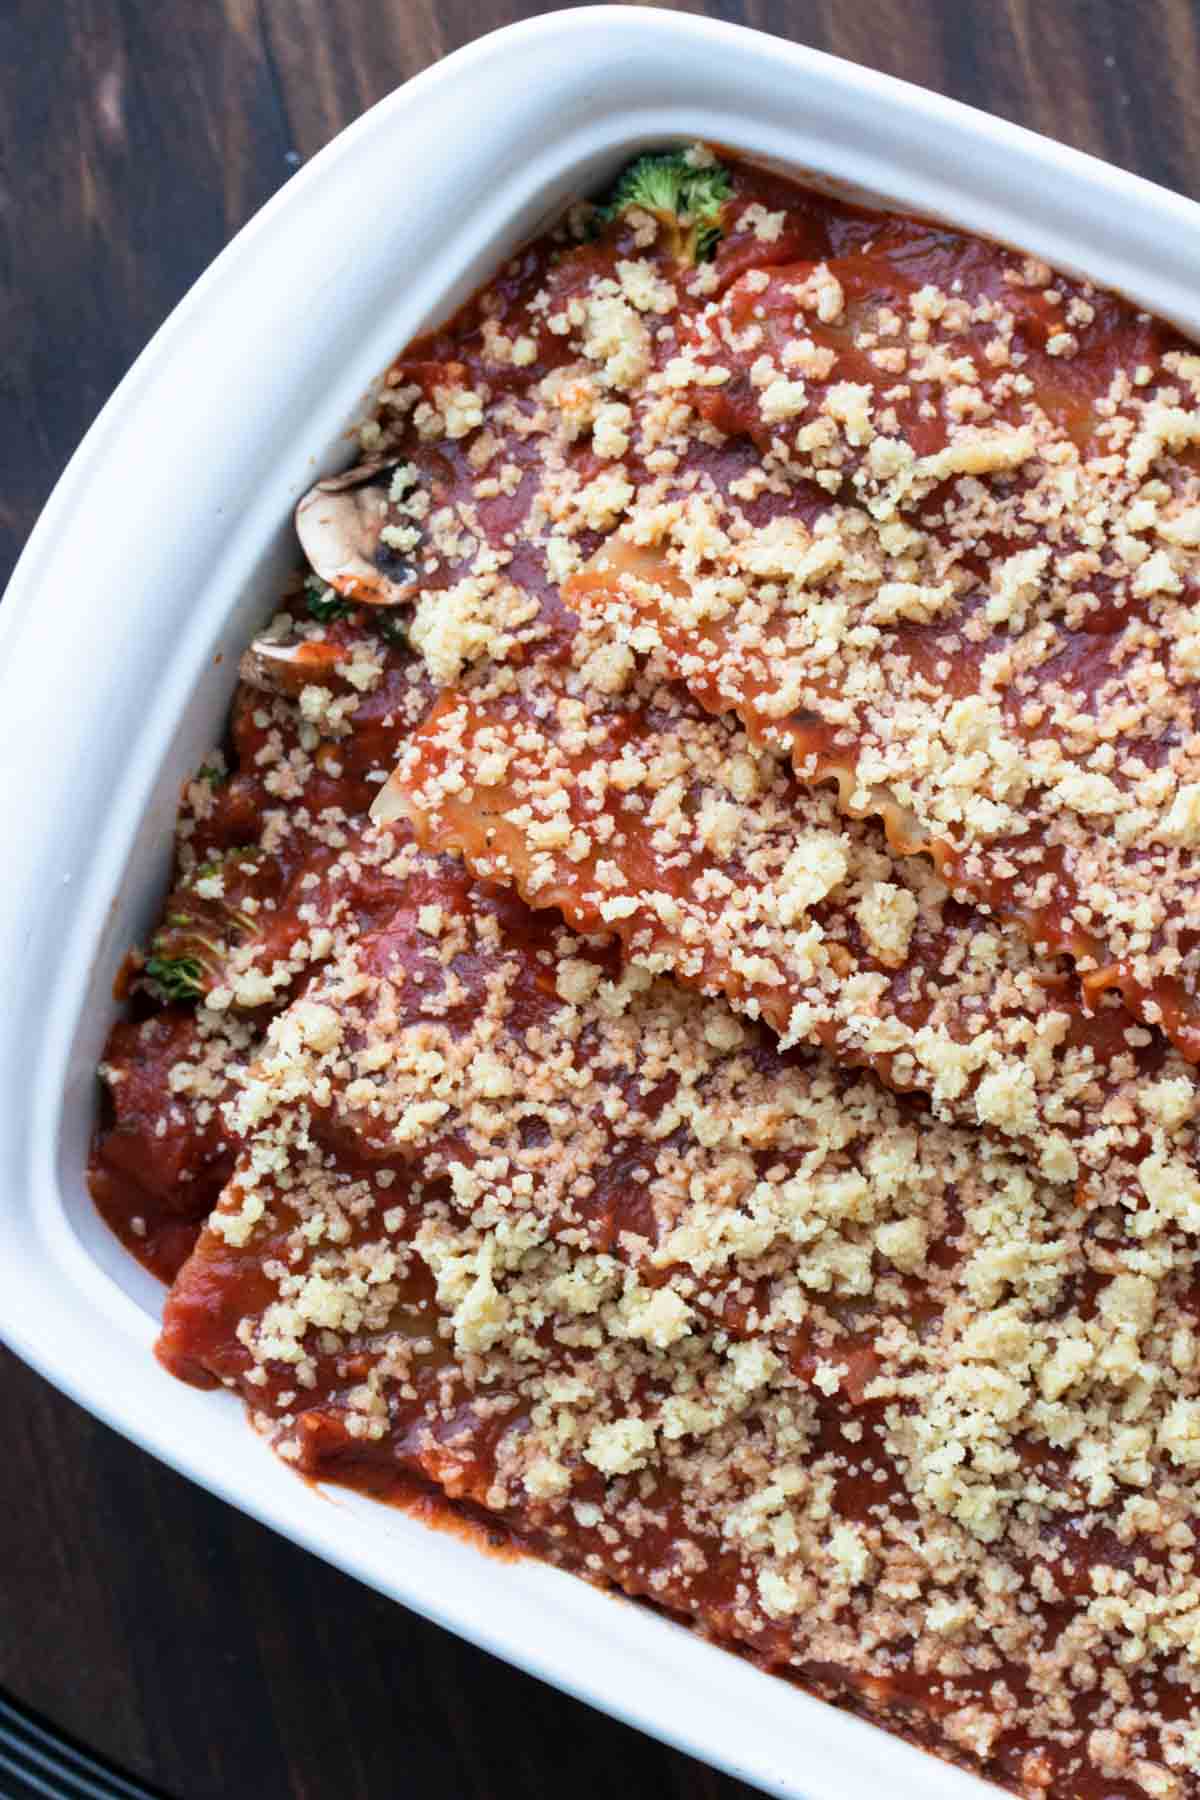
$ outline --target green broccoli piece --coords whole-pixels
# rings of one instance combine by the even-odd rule
[[[205,972],[197,958],[183,956],[152,956],[145,961],[144,972],[172,1001],[188,1002],[200,999],[206,990]]]
[[[223,982],[233,950],[262,936],[262,920],[244,904],[262,852],[255,846],[229,850],[191,871],[168,898],[165,918],[152,939],[143,972],[169,999],[182,1002],[199,1000]],[[218,897],[200,896],[196,890],[199,881],[221,874],[229,889]],[[242,873],[242,865],[249,865],[250,875]]]
[[[310,617],[323,624],[347,616],[352,609],[350,605],[331,587],[315,575],[307,575],[304,581],[305,604]]]
[[[170,912],[153,938],[144,971],[173,999],[184,1001],[200,998],[218,984],[227,946],[213,924],[189,912]]]
[[[676,261],[691,267],[710,259],[722,232],[722,212],[733,191],[728,171],[718,163],[695,167],[685,150],[645,153],[628,166],[599,210],[602,223],[609,223],[635,206],[657,218]]]

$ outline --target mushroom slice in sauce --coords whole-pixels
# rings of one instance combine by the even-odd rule
[[[308,685],[330,685],[338,663],[345,660],[348,653],[345,646],[319,641],[279,642],[265,637],[254,640],[241,659],[240,674],[246,683],[259,689],[296,698]]]
[[[418,589],[417,570],[409,556],[383,543],[381,535],[388,521],[390,487],[397,464],[395,459],[375,459],[317,483],[297,504],[294,523],[302,548],[316,575],[355,603],[377,606],[397,606],[412,598]]]

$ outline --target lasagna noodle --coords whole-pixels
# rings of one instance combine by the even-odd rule
[[[168,1300],[159,1355],[177,1374],[238,1387],[278,1453],[312,1474],[417,1473],[489,1512],[556,1559],[679,1612],[831,1697],[869,1708],[894,1728],[1011,1781],[1036,1768],[1090,1796],[1083,1745],[1119,1709],[1104,1680],[1126,1651],[1130,1610],[1099,1607],[1079,1568],[1104,1565],[1113,1532],[1130,1545],[1148,1605],[1168,1626],[1149,1654],[1156,1684],[1142,1708],[1142,1734],[1174,1742],[1168,1681],[1189,1692],[1193,1592],[1165,1554],[1187,1499],[1165,1476],[1182,1450],[1168,1393],[1150,1397],[1136,1447],[1115,1399],[1141,1338],[1182,1318],[1178,1289],[1120,1273],[1128,1247],[1090,1232],[1091,1210],[1035,1178],[1000,1147],[942,1123],[823,1058],[788,1056],[722,1006],[643,974],[408,847],[392,863],[413,891],[385,927],[340,949],[308,992],[275,1020],[229,1114],[244,1143],[233,1179]],[[1128,1506],[1155,1484],[1163,1498]]]
[[[870,827],[843,819],[828,791],[804,788],[732,722],[710,718],[676,686],[643,675],[624,696],[602,695],[566,665],[543,663],[515,673],[498,669],[464,692],[446,692],[416,732],[376,809],[381,818],[400,810],[429,847],[461,853],[478,875],[512,882],[533,905],[556,907],[582,932],[615,934],[635,966],[676,977],[770,1024],[786,1042],[818,1044],[846,1063],[868,1065],[894,1088],[921,1090],[943,1117],[1008,1136],[1052,1179],[1081,1185],[1140,1210],[1159,1168],[1169,1166],[1195,1201],[1197,1075],[1115,1002],[1087,1003],[1071,978],[1036,959],[1019,933],[962,908],[923,862],[893,857]],[[576,654],[589,669],[586,641]]]
[[[1099,457],[1100,475],[1042,421],[1040,433],[996,430],[962,444],[962,475],[910,517],[877,519],[855,499],[810,498],[791,515],[755,527],[736,498],[713,484],[653,484],[633,499],[618,530],[568,586],[569,599],[621,642],[659,650],[707,709],[736,714],[757,743],[788,755],[805,781],[835,780],[850,814],[880,813],[897,850],[931,852],[954,891],[1017,923],[1043,952],[1071,954],[1094,992],[1115,986],[1145,1021],[1161,1026],[1192,1059],[1199,1057],[1196,856],[1200,819],[1194,547],[1200,492],[1190,471],[1136,480]],[[1099,547],[1082,548],[1079,535],[1098,514],[1108,522]],[[1015,458],[1035,463],[1022,480],[983,480],[989,468],[1011,477]],[[1156,427],[1143,423],[1128,458]]]
[[[625,529],[638,545],[677,538],[668,555],[690,578],[682,605],[668,580],[651,604],[705,703],[736,708],[751,729],[787,746],[803,769],[835,772],[860,808],[892,792],[959,888],[1017,917],[1037,941],[1069,950],[1099,985],[1113,984],[1196,1054],[1195,818],[1197,799],[1195,617],[1199,360],[1176,333],[1097,290],[960,239],[933,279],[920,280],[903,224],[885,221],[868,253],[746,271],[688,319],[684,387],[700,418],[724,434],[749,437],[761,457],[760,487],[791,487],[795,500],[786,526],[751,520],[753,491],[704,482],[685,496],[699,516],[671,527],[661,490],[633,502]]]

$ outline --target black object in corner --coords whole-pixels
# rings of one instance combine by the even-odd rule
[[[9,1698],[0,1693],[0,1797],[4,1800],[166,1800],[165,1796],[114,1769]]]

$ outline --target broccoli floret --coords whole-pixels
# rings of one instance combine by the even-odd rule
[[[199,999],[217,985],[228,946],[220,927],[225,921],[200,917],[192,912],[169,912],[151,943],[144,971],[175,1000]]]
[[[199,999],[206,990],[205,972],[197,958],[183,956],[152,956],[145,961],[144,972],[170,999],[183,1002]]]
[[[351,607],[336,591],[315,575],[305,577],[304,588],[306,608],[312,618],[322,623],[344,617],[351,611]]]
[[[677,261],[690,266],[710,259],[722,232],[722,212],[733,191],[728,171],[718,162],[696,167],[685,150],[642,154],[619,177],[608,200],[600,206],[600,217],[606,224],[636,206],[657,219]]]
[[[196,1001],[223,983],[234,951],[262,936],[262,920],[255,907],[245,905],[262,853],[255,846],[230,850],[191,871],[169,897],[163,923],[153,936],[143,974],[173,1001]],[[220,874],[224,890],[218,895],[200,895],[196,884]]]

